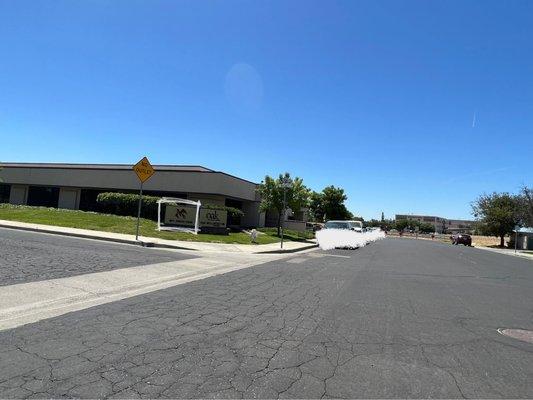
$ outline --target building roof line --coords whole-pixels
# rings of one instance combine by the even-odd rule
[[[92,170],[131,170],[134,164],[96,164],[74,163],[42,163],[20,162],[0,162],[0,167],[8,168],[12,168],[57,169],[69,169]],[[222,171],[218,171],[198,165],[181,165],[155,164],[153,166],[156,171],[194,172],[205,173],[216,173],[228,176],[246,182],[257,185],[257,183],[229,174]]]

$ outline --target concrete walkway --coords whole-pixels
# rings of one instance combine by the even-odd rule
[[[139,244],[149,247],[156,247],[187,250],[192,250],[206,252],[219,252],[242,253],[254,254],[271,253],[288,253],[295,252],[317,247],[316,243],[311,241],[307,242],[296,242],[290,241],[284,242],[284,249],[282,250],[279,243],[275,243],[258,245],[214,243],[168,240],[150,237],[139,236],[139,241],[136,241],[134,235],[64,227],[5,220],[0,220],[0,227],[63,235],[131,244]]]
[[[4,286],[0,286],[0,330],[7,329],[99,305],[193,281],[265,263],[287,257],[282,254],[248,254],[227,252],[223,254],[218,253],[204,254],[200,257],[176,261],[125,268],[55,279]]]
[[[491,251],[497,253],[524,258],[533,261],[533,253],[519,250],[515,251],[514,249],[510,249],[492,248],[481,246],[477,246],[476,248],[484,250]]]

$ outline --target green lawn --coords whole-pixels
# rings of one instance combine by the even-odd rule
[[[0,204],[0,220],[7,220],[92,230],[129,234],[135,235],[136,223],[136,218],[75,210],[69,210],[41,207],[19,206],[8,204]],[[195,235],[190,233],[157,231],[157,223],[147,219],[141,219],[140,226],[140,235],[147,237],[153,237],[172,240],[224,243],[251,244],[250,237],[247,233],[241,232],[231,233],[227,236],[222,235],[204,234]],[[280,238],[276,237],[276,228],[263,228],[259,230],[265,234],[258,235],[258,244],[265,244],[279,242]],[[308,234],[304,234],[289,230],[284,233],[285,240],[291,240],[302,241],[313,236]]]

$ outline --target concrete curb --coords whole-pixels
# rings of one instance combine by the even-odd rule
[[[14,226],[0,223],[0,228],[19,230],[50,234],[87,239],[98,240],[126,244],[135,245],[144,247],[193,251],[202,251],[197,249],[175,245],[154,242],[146,241],[136,241],[132,239],[125,239],[99,235],[97,230],[94,235],[90,234],[47,229],[39,227],[23,226]],[[284,254],[295,253],[301,251],[308,250],[312,248],[318,247],[318,244],[313,243],[306,246],[290,249],[281,249],[261,251],[251,251],[250,254]]]
[[[264,251],[254,252],[254,254],[277,254],[294,253],[319,247],[317,246],[319,245],[315,243],[305,246],[293,249],[283,249]]]
[[[514,253],[513,249],[508,250],[504,250],[494,249],[487,247],[483,246],[475,247],[475,248],[487,251],[494,253],[499,254],[516,257],[533,261],[533,255],[524,254],[520,252]]]
[[[45,229],[37,227],[14,226],[10,225],[5,225],[0,223],[0,228],[19,230],[58,235],[72,237],[105,241],[124,244],[137,245],[144,247],[156,247],[176,249],[196,251],[196,249],[187,248],[179,246],[173,246],[151,242],[138,241],[127,239],[116,238],[105,236],[101,236],[97,234],[93,235],[71,232],[60,231]]]

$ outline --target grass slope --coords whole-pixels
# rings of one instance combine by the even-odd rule
[[[6,220],[65,227],[129,234],[135,235],[136,223],[136,218],[75,210],[68,210],[42,207],[20,206],[8,204],[0,204],[0,220]],[[140,219],[140,235],[147,237],[154,237],[163,239],[176,240],[221,243],[250,244],[250,237],[247,233],[241,232],[231,233],[227,236],[221,235],[204,234],[194,235],[189,233],[157,231],[157,223],[147,219]],[[258,244],[278,243],[281,239],[277,237],[275,228],[258,229],[265,234],[258,235]],[[293,231],[285,231],[285,240],[291,240],[302,241],[313,236]]]

